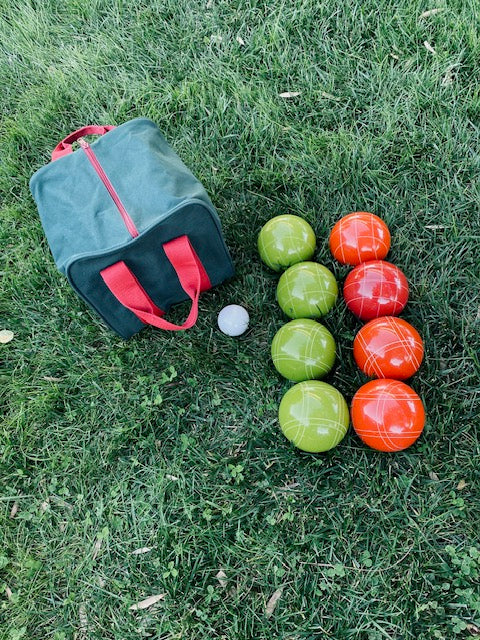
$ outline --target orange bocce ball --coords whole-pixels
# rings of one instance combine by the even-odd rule
[[[423,358],[424,351],[423,342],[417,330],[410,324],[401,318],[388,316],[371,320],[360,329],[355,337],[353,344],[353,355],[358,366],[367,376],[379,378],[389,378],[401,380],[406,380],[415,374],[419,368]]]
[[[425,412],[423,404],[420,398],[413,389],[401,381],[389,379],[379,379],[368,382],[359,389],[353,398],[351,405],[351,417],[354,430],[364,443],[376,450],[387,452],[399,451],[410,447],[420,436],[425,426]]]
[[[367,261],[384,259],[390,250],[391,238],[390,232],[386,224],[380,217],[368,212],[354,212],[343,217],[336,223],[331,232],[329,240],[330,249],[334,258],[343,264],[356,265]]]

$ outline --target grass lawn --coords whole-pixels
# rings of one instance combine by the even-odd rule
[[[479,447],[480,379],[480,128],[480,6],[476,0],[344,0],[294,1],[226,0],[3,0],[0,4],[0,163],[1,329],[14,331],[14,339],[0,346],[0,528],[0,640],[204,640],[389,640],[472,639],[480,637]],[[116,336],[81,302],[55,267],[27,184],[32,173],[48,161],[51,149],[68,133],[87,123],[118,124],[141,115],[152,119],[204,185],[217,208],[236,268],[236,278],[202,296],[198,326],[175,335],[147,329],[126,343]],[[425,362],[410,383],[424,400],[428,417],[424,434],[410,450],[386,455],[366,448],[351,430],[336,449],[318,456],[296,451],[281,434],[277,420],[278,403],[291,384],[278,375],[270,360],[270,340],[287,319],[274,299],[278,276],[260,262],[255,243],[261,226],[274,215],[290,212],[308,220],[318,237],[315,259],[333,270],[340,284],[349,270],[334,263],[328,249],[328,233],[337,219],[352,210],[374,211],[388,223],[393,237],[389,259],[403,270],[410,283],[410,301],[402,315],[423,334]],[[354,367],[351,342],[360,325],[340,299],[324,321],[337,340],[337,363],[327,378],[349,401],[366,378]],[[252,316],[249,332],[233,340],[216,329],[217,311],[232,302],[244,305]],[[163,597],[144,609],[131,610],[133,605],[155,595]],[[181,304],[170,316],[180,320],[187,308]]]

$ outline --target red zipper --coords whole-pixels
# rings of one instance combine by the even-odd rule
[[[128,213],[105,172],[90,146],[83,138],[79,138],[78,142],[84,151],[99,177],[108,191],[116,206],[130,235],[134,238],[139,236],[139,233],[132,219]]]

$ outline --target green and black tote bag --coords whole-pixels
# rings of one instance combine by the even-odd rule
[[[38,170],[30,179],[30,188],[38,209],[43,228],[57,267],[66,277],[77,294],[99,314],[108,326],[124,338],[129,338],[148,324],[168,331],[191,328],[197,321],[199,294],[233,276],[234,268],[222,234],[219,216],[201,183],[183,163],[151,120],[138,118],[115,127],[91,125],[75,131],[59,143],[52,153],[52,162]],[[176,326],[163,317],[172,304],[191,299],[191,309],[184,323]],[[99,136],[90,144],[84,137]],[[75,141],[79,145],[75,151],[72,146]]]

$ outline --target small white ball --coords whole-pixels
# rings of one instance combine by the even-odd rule
[[[217,322],[220,330],[225,334],[232,337],[241,335],[247,330],[249,323],[249,315],[245,308],[239,305],[231,304],[223,308],[219,313]]]

